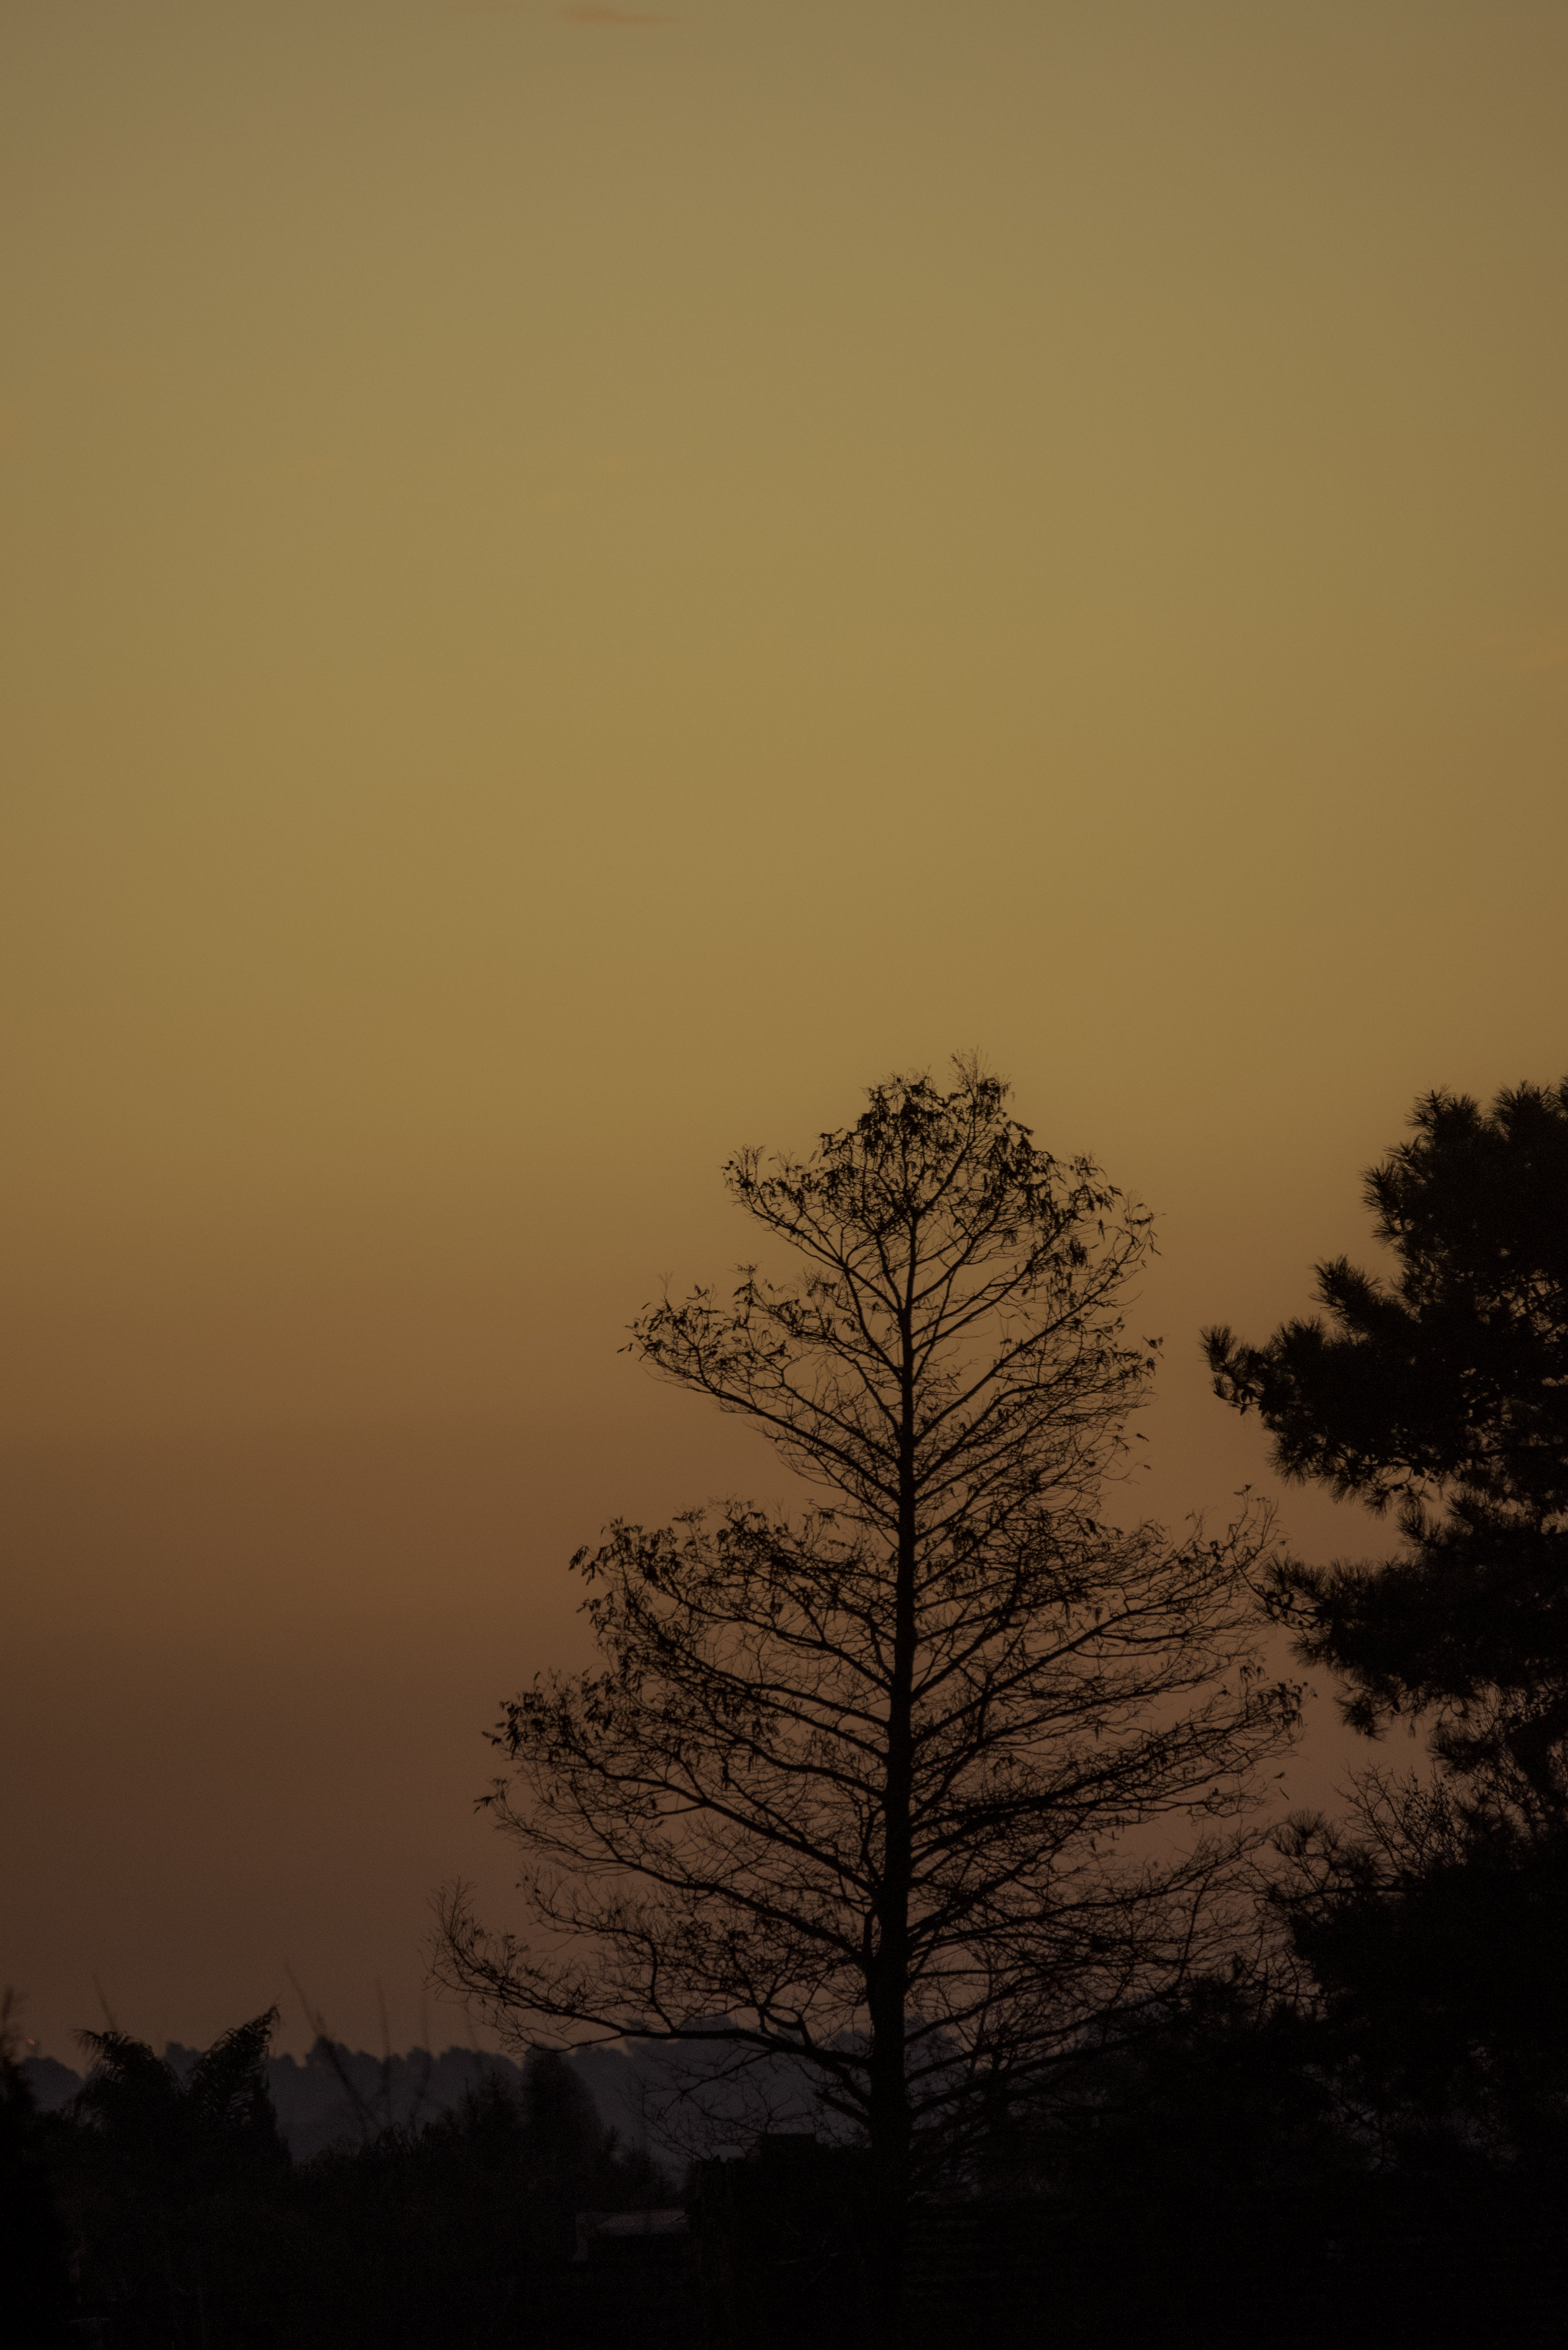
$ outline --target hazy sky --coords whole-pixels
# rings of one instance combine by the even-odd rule
[[[1258,1440],[1207,1399],[1195,1328],[1225,1318],[1255,1334],[1305,1303],[1313,1259],[1367,1243],[1356,1179],[1432,1084],[1479,1091],[1568,1068],[1563,886],[1568,732],[1568,12],[1553,0],[719,0],[664,10],[441,0],[3,0],[0,43],[5,955],[7,1877],[0,1966],[56,2053],[104,1997],[130,2029],[198,2041],[283,1994],[285,1959],[340,2031],[416,2035],[424,1898],[443,1876],[500,1874],[471,1812],[499,1698],[578,1644],[564,1561],[615,1510],[653,1519],[718,1489],[778,1489],[755,1440],[647,1383],[616,1349],[659,1280],[717,1275],[747,1247],[716,1168],[742,1141],[806,1145],[884,1071],[981,1047],[1049,1148],[1090,1151],[1160,1211],[1164,1254],[1137,1312],[1168,1343],[1149,1495],[1174,1515],[1265,1476]],[[1303,1543],[1361,1542],[1361,1526],[1298,1494],[1285,1511]]]

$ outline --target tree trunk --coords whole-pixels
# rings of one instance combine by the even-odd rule
[[[909,1966],[909,1921],[912,1870],[912,1691],[916,1648],[916,1523],[914,1451],[914,1387],[911,1333],[905,1327],[898,1465],[899,1494],[894,1625],[887,1734],[882,1881],[877,1908],[877,1943],[867,1992],[871,2030],[870,2098],[872,2340],[892,2345],[902,2339],[909,2205],[911,2183],[911,2124],[906,2065],[906,2009]]]

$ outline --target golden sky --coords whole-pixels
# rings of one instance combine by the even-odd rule
[[[1225,1318],[1256,1334],[1305,1303],[1313,1259],[1366,1244],[1357,1180],[1423,1088],[1556,1079],[1568,1066],[1563,877],[1568,812],[1568,14],[1553,0],[717,0],[664,10],[442,0],[7,0],[0,17],[4,833],[7,1776],[21,1787],[0,1956],[47,2046],[100,2016],[92,1977],[130,2029],[202,2039],[282,1993],[285,1958],[340,2031],[415,2037],[423,1898],[441,1877],[498,1867],[469,1814],[498,1699],[576,1643],[564,1559],[616,1509],[648,1517],[774,1473],[745,1434],[645,1382],[616,1348],[659,1280],[719,1274],[747,1245],[715,1178],[739,1143],[806,1144],[881,1073],[979,1046],[1049,1148],[1090,1151],[1160,1211],[1164,1253],[1138,1312],[1168,1342],[1149,1492],[1174,1515],[1265,1476],[1258,1440],[1207,1399],[1195,1328]],[[1295,1494],[1286,1518],[1303,1541],[1360,1542],[1360,1523]]]

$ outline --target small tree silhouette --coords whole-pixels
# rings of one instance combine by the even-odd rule
[[[223,2034],[198,2060],[183,2083],[151,2048],[122,2031],[82,2032],[77,2037],[93,2063],[78,2101],[78,2111],[119,2147],[154,2174],[189,2168],[206,2176],[286,2161],[267,2085],[267,2052],[279,2015],[275,2008]]]

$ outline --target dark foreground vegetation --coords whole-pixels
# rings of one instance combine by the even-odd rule
[[[567,2063],[549,2055],[471,2093],[456,2112],[291,2164],[265,2095],[265,2018],[221,2041],[184,2085],[144,2047],[107,2033],[83,2097],[57,2115],[34,2113],[19,2067],[7,2067],[3,2123],[9,2342],[132,2350],[636,2350],[862,2344],[875,2334],[866,2251],[864,2154],[796,2135],[763,2137],[743,2159],[696,2161],[676,2183],[644,2157],[618,2150]],[[1568,2282],[1568,2065],[1551,2034],[1518,2066],[1514,2015],[1480,1996],[1463,2014],[1410,1987],[1397,2032],[1355,2002],[1264,2004],[1209,1985],[1137,2047],[1105,2054],[989,2148],[969,2187],[916,2205],[903,2325],[911,2345],[1303,2345],[1557,2344]]]
[[[1289,1323],[1260,1347],[1216,1328],[1206,1340],[1219,1396],[1262,1420],[1282,1469],[1392,1514],[1393,1555],[1315,1567],[1271,1547],[1255,1519],[1213,1541],[1107,1523],[1096,1496],[1148,1371],[1115,1311],[1147,1222],[1085,1161],[1064,1170],[1002,1114],[1002,1089],[969,1065],[947,1096],[919,1077],[877,1088],[858,1126],[765,1179],[749,1154],[732,1171],[740,1201],[808,1259],[805,1279],[659,1308],[638,1328],[654,1367],[757,1419],[836,1498],[796,1522],[742,1507],[657,1534],[623,1526],[583,1561],[601,1669],[525,1691],[496,1735],[514,1774],[493,1799],[534,1901],[528,1934],[491,1933],[455,1895],[444,1910],[444,1971],[521,2041],[621,2032],[683,2064],[695,2143],[728,2116],[732,2150],[665,2171],[611,2136],[567,2059],[545,2053],[472,2087],[459,2108],[291,2163],[267,2097],[264,2017],[179,2072],[119,2033],[89,2037],[94,2068],[69,2110],[40,2116],[15,2064],[4,2077],[5,2277],[24,2340],[117,2350],[604,2350],[1181,2345],[1557,2345],[1568,2295],[1568,1087],[1503,1094],[1490,1111],[1438,1094],[1367,1186],[1393,1277],[1320,1266],[1321,1317]],[[1419,1727],[1421,1768],[1355,1776],[1340,1814],[1249,1825],[1256,1768],[1292,1733],[1293,1691],[1261,1679],[1253,1630],[1269,1618],[1338,1684],[1347,1721],[1368,1738]],[[1160,1820],[1197,1834],[1140,1861],[1124,1832]]]

